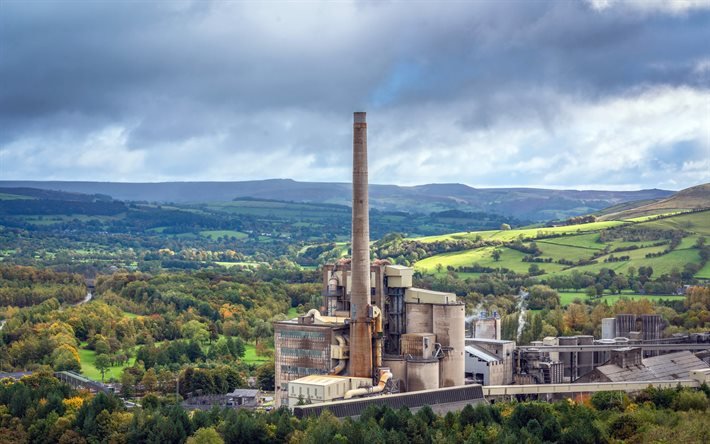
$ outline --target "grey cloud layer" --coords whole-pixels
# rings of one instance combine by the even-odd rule
[[[710,179],[709,99],[710,55],[703,42],[710,41],[710,11],[694,4],[689,10],[610,2],[421,2],[355,3],[235,2],[2,2],[0,12],[0,177],[23,179],[180,180],[233,180],[280,177],[308,180],[348,181],[350,112],[359,108],[370,112],[374,181],[386,183],[460,182],[477,185],[609,186],[678,188]]]

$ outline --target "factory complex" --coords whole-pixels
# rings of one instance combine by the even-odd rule
[[[573,393],[578,383],[581,391],[611,390],[614,384],[637,382],[665,384],[672,382],[695,386],[710,379],[710,334],[679,335],[661,339],[662,319],[659,315],[622,315],[602,320],[602,337],[596,340],[593,336],[549,337],[522,347],[501,338],[501,319],[497,313],[478,313],[467,321],[464,304],[452,293],[444,293],[413,287],[413,268],[370,259],[369,233],[367,149],[367,126],[365,113],[355,113],[353,128],[353,179],[352,256],[322,268],[322,306],[296,318],[274,323],[275,363],[275,404],[293,408],[297,415],[316,414],[327,408],[337,416],[358,416],[367,405],[374,404],[417,409],[429,404],[437,412],[456,410],[501,394],[511,396],[543,393],[551,397],[558,393]],[[555,391],[531,391],[528,387],[538,385],[555,386]]]

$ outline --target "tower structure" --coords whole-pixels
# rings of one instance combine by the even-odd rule
[[[350,313],[350,343],[351,375],[358,377],[371,377],[373,371],[372,348],[372,333],[373,317],[371,301],[369,234],[369,218],[367,142],[367,133],[366,112],[355,112],[353,126],[353,190],[352,213],[352,257],[351,266],[352,280]]]

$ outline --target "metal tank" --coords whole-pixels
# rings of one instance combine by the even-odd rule
[[[465,340],[465,308],[464,304],[449,304],[447,305],[433,305],[433,324],[437,342],[441,344],[443,353],[443,357],[441,361],[440,378],[440,387],[448,387],[465,385],[465,360],[464,356]]]
[[[633,314],[617,314],[615,320],[615,328],[617,337],[624,337],[629,338],[630,332],[635,330],[636,316]]]
[[[662,319],[660,315],[641,315],[641,319],[643,336],[643,341],[654,341],[660,339],[661,335]]]
[[[410,392],[422,390],[439,389],[439,360],[435,358],[429,359],[421,359],[411,358],[406,361],[407,373],[407,391]]]
[[[661,337],[662,321],[662,317],[659,315],[654,314],[650,315],[641,315],[642,331],[642,338],[645,343],[657,343]],[[644,350],[644,357],[650,357],[659,355],[658,351]]]
[[[576,352],[559,352],[559,360],[563,363],[564,373],[566,380],[572,380],[576,378],[577,356]],[[571,345],[577,345],[577,336],[571,336],[569,337],[558,337],[558,343],[560,346]]]
[[[578,365],[577,366],[577,376],[579,377],[591,372],[594,370],[594,351],[586,351],[584,352],[579,352],[577,358]],[[578,341],[578,345],[594,345],[594,336],[582,335],[577,337]]]
[[[405,308],[406,314],[406,333],[429,333],[433,332],[432,308],[432,304],[427,304],[407,303]]]
[[[601,321],[601,339],[612,339],[616,337],[615,318],[603,318]]]

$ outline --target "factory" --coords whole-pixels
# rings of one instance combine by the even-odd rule
[[[413,268],[370,259],[367,154],[367,126],[365,113],[355,113],[353,127],[352,247],[350,256],[322,268],[322,306],[296,318],[274,323],[275,363],[275,402],[277,406],[290,406],[297,416],[318,414],[326,408],[338,416],[357,417],[367,405],[374,404],[416,410],[427,404],[440,413],[456,410],[467,404],[485,402],[484,396],[497,397],[601,391],[623,384],[622,390],[634,390],[644,384],[639,378],[650,378],[663,387],[689,375],[701,375],[701,379],[679,381],[694,386],[707,376],[710,345],[710,334],[698,334],[662,338],[663,320],[657,315],[622,314],[602,320],[601,339],[586,335],[545,338],[522,347],[501,338],[501,319],[497,312],[480,312],[466,319],[464,305],[452,294],[413,287]]]
[[[367,165],[367,126],[365,113],[355,113],[353,128],[353,182],[352,257],[323,267],[323,305],[321,310],[312,310],[298,318],[274,323],[275,347],[275,381],[277,406],[321,403],[391,393],[405,393],[465,385],[465,307],[453,294],[414,288],[412,284],[413,269],[380,261],[371,262],[369,244],[368,176]]]

